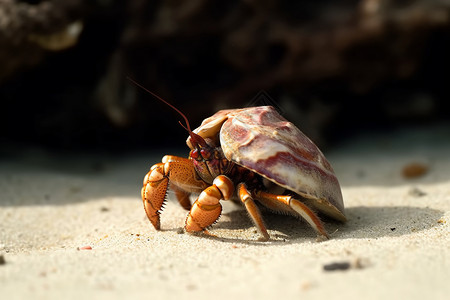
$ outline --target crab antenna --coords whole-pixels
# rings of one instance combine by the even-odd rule
[[[206,146],[206,143],[202,137],[198,135],[191,131],[190,125],[188,120],[186,116],[178,109],[174,106],[156,94],[152,92],[131,78],[127,76],[127,79],[140,88],[149,93],[159,100],[166,104],[177,112],[184,118],[186,124],[186,128],[179,120],[180,125],[189,132],[191,138],[195,144],[203,146],[203,147]]]
[[[169,106],[181,115],[184,119],[188,129],[189,133],[191,132],[190,125],[187,118],[181,111],[171,104],[156,94],[152,92],[146,88],[129,77],[127,77],[127,79],[140,88],[154,96],[156,98]]]

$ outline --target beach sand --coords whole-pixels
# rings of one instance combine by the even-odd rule
[[[0,299],[131,299],[136,298],[159,299],[225,299],[236,296],[265,299],[450,299],[450,127],[444,126],[395,132],[391,134],[352,139],[325,152],[341,183],[348,220],[346,224],[326,220],[325,225],[332,238],[318,242],[315,232],[303,222],[295,218],[265,213],[264,217],[272,240],[260,243],[255,229],[242,206],[223,201],[224,213],[210,231],[218,237],[195,236],[181,231],[187,214],[174,199],[172,193],[162,216],[162,231],[156,231],[149,222],[143,210],[140,192],[143,177],[151,165],[159,161],[167,151],[149,149],[148,153],[109,156],[91,155],[55,155],[35,148],[3,155],[0,161]],[[414,163],[425,167],[423,176],[403,175],[402,169]],[[185,148],[180,147],[175,154],[183,153]]]

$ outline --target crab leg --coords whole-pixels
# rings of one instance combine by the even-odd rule
[[[270,237],[268,233],[260,212],[246,186],[244,183],[240,183],[237,188],[238,190],[238,195],[240,199],[243,203],[253,222],[257,228],[258,232],[263,236],[259,240],[263,241],[267,241]]]
[[[309,223],[312,228],[319,234],[327,238],[329,237],[323,225],[317,215],[307,206],[300,201],[295,199],[290,196],[286,195],[280,195],[272,194],[260,191],[256,191],[255,194],[255,198],[259,201],[265,206],[275,211],[280,211],[294,213],[301,216],[305,220]]]
[[[183,196],[181,192],[176,192],[181,205],[186,208],[188,203],[182,201],[189,200],[187,195],[191,192],[199,192],[208,185],[197,177],[193,164],[189,159],[173,156],[164,156],[161,163],[153,165],[145,177],[143,183],[143,187],[141,190],[141,195],[146,213],[149,219],[155,228],[155,229],[160,230],[160,215],[161,209],[164,203],[167,190],[170,181],[172,186],[176,186],[176,190],[183,190]]]
[[[234,186],[231,180],[227,177],[223,175],[219,175],[214,179],[213,184],[204,190],[202,192],[194,203],[186,220],[185,228],[187,232],[206,232],[205,228],[213,224],[219,217],[222,211],[222,207],[219,201],[222,199],[228,200],[234,194]]]
[[[176,186],[177,185],[172,184],[171,187],[175,194],[179,203],[184,209],[189,211],[192,207],[192,205],[190,199],[190,193],[188,192],[186,192]]]

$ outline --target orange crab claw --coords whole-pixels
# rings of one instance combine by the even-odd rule
[[[141,195],[143,200],[144,208],[148,218],[156,229],[159,230],[160,228],[160,211],[164,202],[169,180],[166,176],[166,173],[164,169],[165,163],[158,163],[152,167],[145,177],[143,183],[143,187],[141,190]]]
[[[204,232],[206,228],[214,223],[219,217],[222,211],[222,207],[219,201],[222,199],[228,200],[234,194],[234,186],[231,180],[222,174],[214,179],[213,184],[204,190],[199,196],[192,207],[186,221],[185,228],[187,232]]]
[[[165,201],[167,190],[170,182],[175,191],[180,204],[186,209],[190,209],[189,195],[193,192],[201,192],[208,185],[200,179],[196,175],[194,166],[190,160],[185,158],[167,155],[162,159],[162,163],[155,164],[146,175],[143,182],[143,186],[141,190],[141,195],[143,202],[145,211],[149,220],[158,231],[161,227],[160,222],[160,213]]]

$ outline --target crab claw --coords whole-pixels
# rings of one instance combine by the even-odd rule
[[[219,217],[222,211],[222,207],[219,201],[222,199],[228,200],[233,194],[234,190],[234,186],[231,180],[227,177],[223,175],[220,175],[214,179],[213,184],[204,190],[202,192],[194,203],[186,220],[185,228],[187,232],[207,232],[205,229],[216,221]]]
[[[141,190],[141,194],[143,201],[144,207],[148,218],[156,229],[160,231],[160,214],[165,198],[168,186],[169,180],[165,173],[165,163],[158,163],[152,167],[145,177],[143,183],[143,187]]]
[[[167,191],[170,183],[181,205],[186,209],[191,209],[191,205],[189,197],[190,193],[199,193],[209,185],[197,176],[194,165],[189,159],[168,155],[163,157],[162,162],[152,166],[144,179],[141,191],[141,195],[146,213],[148,218],[156,229],[160,231],[160,213],[165,201]]]

